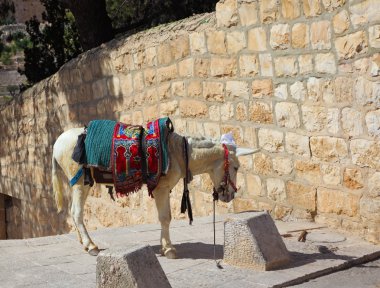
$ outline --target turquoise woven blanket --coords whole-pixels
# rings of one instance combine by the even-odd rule
[[[112,142],[112,138],[115,126],[117,122],[110,120],[94,120],[89,123],[87,130],[87,135],[85,141],[86,156],[87,160],[87,165],[96,167],[110,171],[111,169],[110,165],[110,161]]]

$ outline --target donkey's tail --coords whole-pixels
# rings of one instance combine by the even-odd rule
[[[53,190],[55,197],[56,204],[58,211],[58,213],[62,211],[63,201],[62,185],[61,182],[60,177],[58,177],[57,172],[57,164],[58,164],[54,156],[54,152],[52,158],[52,178]]]

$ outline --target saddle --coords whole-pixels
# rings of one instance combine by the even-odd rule
[[[143,184],[147,184],[150,197],[158,184],[160,176],[167,174],[169,168],[168,145],[168,137],[170,133],[174,131],[171,120],[167,117],[148,122],[146,129],[138,125],[132,125],[109,120],[94,120],[90,122],[84,134],[79,135],[77,145],[74,150],[73,159],[79,163],[78,159],[80,159],[85,169],[91,168],[91,176],[97,183],[106,184],[113,184],[118,196],[123,196],[140,190]]]

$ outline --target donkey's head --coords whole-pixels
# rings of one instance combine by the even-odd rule
[[[223,134],[220,141],[223,148],[224,154],[223,158],[219,159],[215,161],[214,166],[210,174],[212,180],[214,185],[214,199],[220,200],[224,202],[230,202],[234,197],[237,190],[236,182],[237,178],[237,173],[240,166],[239,162],[238,157],[252,154],[258,151],[257,149],[241,148],[237,147],[231,133],[227,134]]]

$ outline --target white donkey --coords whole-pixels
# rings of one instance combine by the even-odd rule
[[[246,155],[255,153],[255,150],[244,148],[238,148],[234,145],[224,145],[207,140],[201,139],[189,139],[189,169],[193,175],[208,173],[210,176],[220,201],[229,202],[234,198],[237,171],[239,166],[238,156]],[[175,133],[170,133],[168,140],[168,146],[170,165],[167,175],[161,177],[158,184],[153,193],[158,213],[159,220],[161,224],[161,254],[169,258],[176,258],[176,251],[171,242],[169,232],[169,227],[171,219],[171,213],[169,197],[170,192],[180,179],[185,177],[185,162],[183,148],[183,137]],[[58,211],[62,210],[62,204],[63,200],[61,180],[57,174],[57,162],[69,180],[74,177],[81,165],[72,160],[71,156],[77,141],[78,137],[84,130],[83,128],[73,128],[60,135],[56,141],[53,148],[52,167],[52,180]],[[99,253],[99,250],[90,237],[83,222],[83,216],[84,204],[90,188],[88,185],[84,186],[83,175],[79,180],[72,188],[72,197],[71,212],[77,232],[79,240],[89,254],[95,256]],[[231,185],[228,185],[229,180]]]

